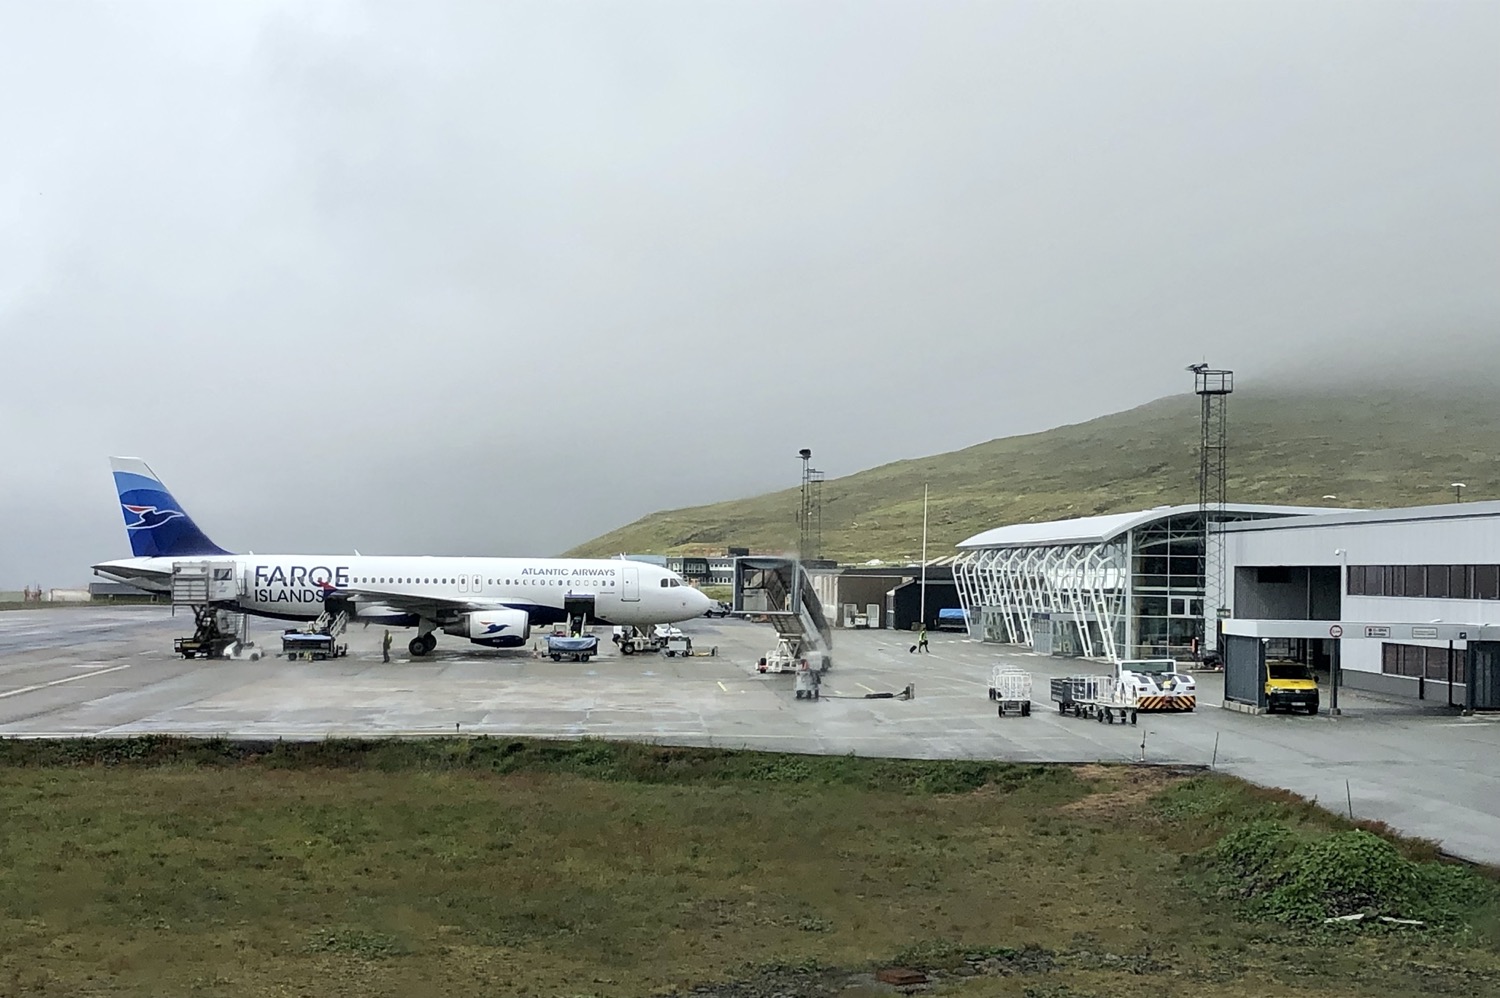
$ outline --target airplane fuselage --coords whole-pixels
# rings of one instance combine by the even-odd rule
[[[460,557],[327,555],[225,555],[202,558],[132,558],[102,563],[94,567],[101,573],[152,590],[169,591],[174,561],[208,560],[219,566],[233,563],[238,593],[234,607],[254,615],[292,620],[312,620],[322,614],[327,593],[353,594],[359,620],[414,625],[411,609],[397,609],[366,590],[379,590],[389,598],[399,596],[406,607],[427,597],[444,606],[460,603],[527,610],[534,625],[564,620],[564,599],[570,596],[593,596],[595,619],[611,624],[640,625],[681,621],[701,614],[707,598],[693,588],[682,585],[675,574],[648,564],[617,559],[549,559]],[[433,612],[438,620],[452,611]]]

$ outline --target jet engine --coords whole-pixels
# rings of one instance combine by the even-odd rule
[[[489,611],[477,611],[466,613],[456,622],[443,627],[444,633],[468,639],[474,643],[496,648],[517,647],[524,645],[529,636],[529,614],[522,610],[505,609]]]

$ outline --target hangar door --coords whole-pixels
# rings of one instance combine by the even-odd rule
[[[1264,644],[1260,638],[1231,634],[1225,636],[1224,656],[1225,674],[1225,699],[1244,704],[1253,705],[1262,709],[1266,707],[1265,686]]]

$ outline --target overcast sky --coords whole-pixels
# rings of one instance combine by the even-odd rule
[[[1500,340],[1500,4],[1445,2],[742,2],[71,3],[0,0],[0,499],[0,589],[83,584],[91,562],[130,554],[105,461],[111,453],[145,457],[214,540],[235,550],[551,554],[648,512],[795,485],[803,445],[829,476],[1087,418],[1191,387],[1183,365],[1204,358],[1250,378],[1298,368],[1309,350],[1403,364],[1417,353],[1455,354]]]

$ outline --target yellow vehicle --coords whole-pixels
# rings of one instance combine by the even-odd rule
[[[1319,709],[1319,693],[1317,683],[1308,667],[1297,661],[1268,661],[1267,666],[1268,677],[1265,686],[1268,713],[1284,707],[1289,710],[1303,709],[1310,714],[1317,714]]]

